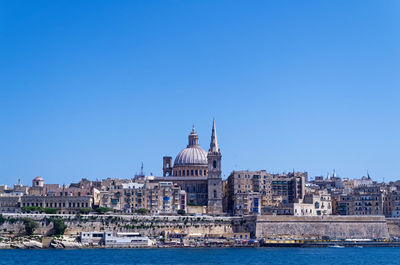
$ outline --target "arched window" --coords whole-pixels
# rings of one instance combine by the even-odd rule
[[[217,167],[217,163],[215,159],[213,162],[213,168],[215,169]]]
[[[214,190],[214,198],[217,198],[217,192],[218,191]]]

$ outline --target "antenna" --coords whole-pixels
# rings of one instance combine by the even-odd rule
[[[141,171],[140,175],[144,176],[142,175],[144,175],[143,170],[143,161],[141,164]]]

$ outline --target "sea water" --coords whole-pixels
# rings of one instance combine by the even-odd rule
[[[59,265],[68,264],[77,264],[81,265],[90,264],[178,264],[286,264],[293,264],[297,265],[308,264],[400,264],[400,248],[392,248],[382,247],[380,248],[190,248],[168,249],[94,249],[60,250],[53,249],[41,250],[0,250],[0,264],[55,264]]]

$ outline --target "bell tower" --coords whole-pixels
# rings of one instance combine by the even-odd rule
[[[216,131],[215,120],[213,120],[212,132],[210,146],[207,157],[208,161],[208,175],[207,179],[208,187],[208,203],[207,212],[211,214],[222,214],[223,210],[222,205],[222,188],[221,165],[221,159],[222,155],[218,146],[217,137]]]

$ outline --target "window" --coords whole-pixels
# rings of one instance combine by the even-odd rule
[[[217,198],[217,193],[215,189],[214,192],[214,198]]]
[[[217,167],[217,163],[215,159],[213,162],[213,168],[215,169]]]

